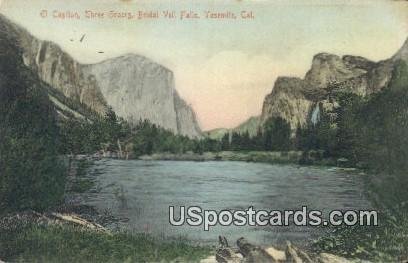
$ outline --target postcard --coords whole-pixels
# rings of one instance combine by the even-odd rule
[[[139,0],[0,0],[0,262],[324,262],[406,262],[408,258],[408,0]]]

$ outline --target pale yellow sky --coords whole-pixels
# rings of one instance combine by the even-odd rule
[[[363,56],[373,60],[380,60],[390,57],[402,44],[408,35],[408,1],[354,0],[182,0],[175,1],[153,0],[1,0],[0,12],[22,25],[39,38],[54,41],[79,61],[85,63],[92,63],[127,53],[134,53],[146,56],[174,71],[176,79],[176,88],[184,99],[192,105],[204,130],[220,127],[234,127],[252,115],[260,114],[264,97],[272,90],[274,80],[281,75],[286,75],[303,77],[310,65],[313,55],[319,52],[328,52],[340,55],[349,54]],[[164,19],[146,20],[109,19],[95,20],[85,19],[83,15],[86,9],[104,12],[114,11],[156,10],[160,11],[173,10],[178,14],[184,10],[197,12],[202,18],[195,20],[168,20]],[[233,12],[239,15],[242,10],[253,12],[255,19],[245,20],[209,20],[202,17],[206,11]],[[54,11],[64,11],[77,12],[82,16],[80,20],[52,18]],[[43,19],[40,15],[42,10],[48,10],[49,17]],[[83,34],[87,34],[83,42],[77,41]],[[97,51],[104,51],[103,55]]]

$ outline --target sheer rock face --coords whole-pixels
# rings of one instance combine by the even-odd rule
[[[0,22],[4,25],[5,31],[16,39],[21,50],[24,64],[29,67],[32,71],[38,75],[40,79],[54,88],[60,91],[64,96],[68,98],[86,105],[93,110],[103,115],[107,108],[106,102],[95,82],[91,79],[86,78],[83,74],[82,69],[82,65],[78,63],[69,55],[65,52],[57,45],[51,42],[39,40],[32,36],[29,32],[10,21],[2,15],[0,15]]]
[[[21,48],[24,63],[45,82],[62,93],[66,97],[80,103],[101,114],[105,113],[110,105],[116,114],[132,123],[136,123],[141,119],[147,119],[154,123],[175,133],[193,137],[201,137],[201,131],[197,123],[194,111],[180,98],[175,89],[173,73],[164,67],[144,57],[135,55],[128,55],[104,61],[100,63],[89,65],[80,64],[54,43],[37,39],[24,29],[18,26],[0,14],[0,23],[4,24],[5,32],[17,39]]]
[[[292,129],[294,130],[298,125],[303,126],[306,124],[306,120],[312,106],[313,102],[306,97],[304,91],[304,81],[298,78],[280,77],[276,81],[272,93],[266,96],[263,106],[261,117],[261,124],[265,123],[268,118],[273,117],[281,117],[290,123]]]
[[[192,110],[179,96],[174,87],[174,77],[172,72],[166,68],[151,61],[144,57],[131,54],[116,58],[104,61],[100,63],[84,66],[84,70],[85,76],[95,79],[103,95],[109,104],[117,114],[132,123],[135,123],[142,119],[148,119],[152,122],[157,124],[176,133],[196,137],[200,135],[200,130],[196,122],[195,116]]]
[[[351,78],[357,77],[365,73],[369,70],[371,62],[365,59],[360,57],[346,56],[342,58],[338,56],[330,54],[324,53],[320,53],[313,58],[312,65],[311,69],[307,73],[304,80],[307,83],[306,88],[313,90],[327,89],[329,83],[339,83]]]
[[[196,115],[192,108],[182,99],[178,96],[177,92],[175,92],[174,101],[177,119],[177,127],[180,134],[187,135],[194,137],[201,137],[202,135],[199,125],[196,118]]]
[[[407,39],[403,45],[397,53],[393,56],[392,60],[395,61],[400,59],[405,61],[408,62],[408,37]]]
[[[390,59],[378,62],[373,62],[364,58],[356,56],[346,56],[340,57],[332,54],[322,53],[315,55],[313,59],[311,68],[306,74],[304,79],[284,77],[279,77],[275,83],[272,92],[265,97],[261,118],[261,126],[269,117],[281,117],[290,123],[292,129],[294,130],[298,125],[303,126],[310,122],[313,115],[318,115],[319,105],[326,107],[333,107],[336,103],[328,100],[328,96],[333,88],[339,91],[345,91],[354,93],[364,96],[377,92],[386,87],[391,78],[393,66],[396,60],[402,59],[408,62],[408,38],[402,48]]]

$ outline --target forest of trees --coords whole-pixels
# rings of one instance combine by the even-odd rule
[[[43,210],[58,203],[63,199],[65,187],[65,170],[58,154],[57,143],[59,130],[57,124],[54,106],[49,100],[46,92],[42,87],[41,81],[28,69],[24,65],[15,43],[5,36],[0,35],[0,45],[5,52],[0,52],[0,189],[0,213],[5,213],[10,211],[30,209]]]
[[[316,150],[322,151],[327,158],[346,158],[350,165],[385,171],[395,174],[408,170],[408,105],[408,68],[405,62],[401,61],[396,64],[388,87],[377,93],[363,98],[354,94],[341,92],[334,95],[339,104],[332,112],[321,112],[319,122],[314,124],[310,123],[305,127],[298,127],[293,136],[289,123],[278,117],[268,119],[255,135],[251,137],[248,133],[238,133],[226,134],[219,140],[207,138],[193,139],[175,134],[143,119],[136,125],[130,125],[119,117],[110,109],[105,116],[94,116],[83,119],[73,118],[60,118],[58,126],[55,110],[43,88],[44,84],[26,68],[13,52],[17,51],[2,54],[0,81],[7,84],[0,91],[0,135],[2,139],[0,146],[0,208],[10,206],[17,209],[46,207],[61,200],[64,189],[64,170],[58,156],[64,154],[85,154],[94,153],[101,150],[118,151],[121,144],[136,156],[160,152],[181,153],[192,152],[197,153],[227,151],[282,151],[297,150],[305,152]],[[37,195],[45,188],[49,190],[40,199]]]
[[[145,154],[150,154],[159,152],[182,153],[190,151],[197,153],[227,151],[284,151],[295,150],[307,152],[313,150],[319,150],[328,158],[340,158],[347,159],[350,165],[375,169],[400,170],[406,168],[407,146],[407,137],[408,107],[406,103],[408,90],[407,84],[408,72],[406,63],[401,61],[396,64],[389,86],[380,92],[368,96],[362,97],[352,93],[338,92],[334,96],[339,105],[331,112],[321,111],[319,121],[297,129],[293,135],[289,124],[284,119],[277,117],[268,119],[258,131],[256,135],[251,137],[248,132],[240,133],[225,134],[219,141],[205,137],[201,139],[190,139],[184,136],[176,135],[145,120],[141,120],[138,124],[132,127],[124,121],[117,117],[113,111],[109,111],[106,116],[89,121],[74,119],[63,122],[60,136],[61,140],[60,151],[66,153],[92,153],[104,147],[110,150],[117,150],[119,141],[131,146],[136,157]]]
[[[228,145],[228,134],[221,141],[222,149],[239,150],[299,150],[303,151],[322,150],[326,157],[345,158],[353,165],[379,170],[385,170],[391,173],[396,173],[400,171],[406,171],[408,167],[408,67],[404,61],[398,61],[395,66],[388,87],[377,93],[364,97],[352,93],[338,92],[335,96],[339,105],[331,112],[322,112],[318,123],[310,123],[305,127],[297,129],[294,137],[290,136],[289,124],[279,118],[269,119],[263,128],[263,132],[259,131],[257,136],[249,138],[248,134],[232,134],[232,142]]]

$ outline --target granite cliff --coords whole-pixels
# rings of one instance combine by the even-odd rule
[[[191,137],[196,137],[200,135],[200,129],[196,121],[195,115],[193,111],[179,96],[175,88],[173,72],[162,66],[144,57],[132,54],[128,54],[117,58],[107,60],[97,64],[88,65],[84,65],[82,69],[85,77],[94,79],[107,102],[118,115],[126,119],[131,123],[135,123],[142,119],[147,119],[154,123],[179,134],[187,135]]]
[[[337,106],[336,101],[330,100],[328,95],[334,90],[350,92],[365,96],[379,91],[386,86],[390,79],[394,63],[400,59],[408,61],[408,38],[402,47],[392,58],[382,61],[374,62],[359,56],[352,56],[348,55],[341,57],[332,54],[324,53],[320,53],[314,56],[311,68],[306,74],[304,78],[284,77],[279,77],[275,83],[272,92],[265,97],[260,122],[261,126],[269,117],[281,117],[290,123],[292,130],[294,130],[299,126],[303,127],[309,122],[316,122],[322,108],[330,110]]]
[[[67,105],[66,100],[71,101],[100,114],[104,114],[110,106],[117,115],[125,119],[131,123],[135,123],[142,119],[148,119],[153,123],[177,133],[191,137],[201,137],[201,132],[193,110],[178,94],[175,88],[173,73],[164,67],[144,57],[132,54],[108,60],[95,64],[82,64],[76,61],[53,42],[40,40],[31,35],[28,31],[12,22],[0,13],[0,22],[2,26],[2,33],[11,37],[17,41],[24,64],[34,72],[43,81],[54,89],[49,95],[52,101],[59,107],[75,113],[74,115],[81,115]],[[62,98],[54,95],[55,93],[62,94]]]

